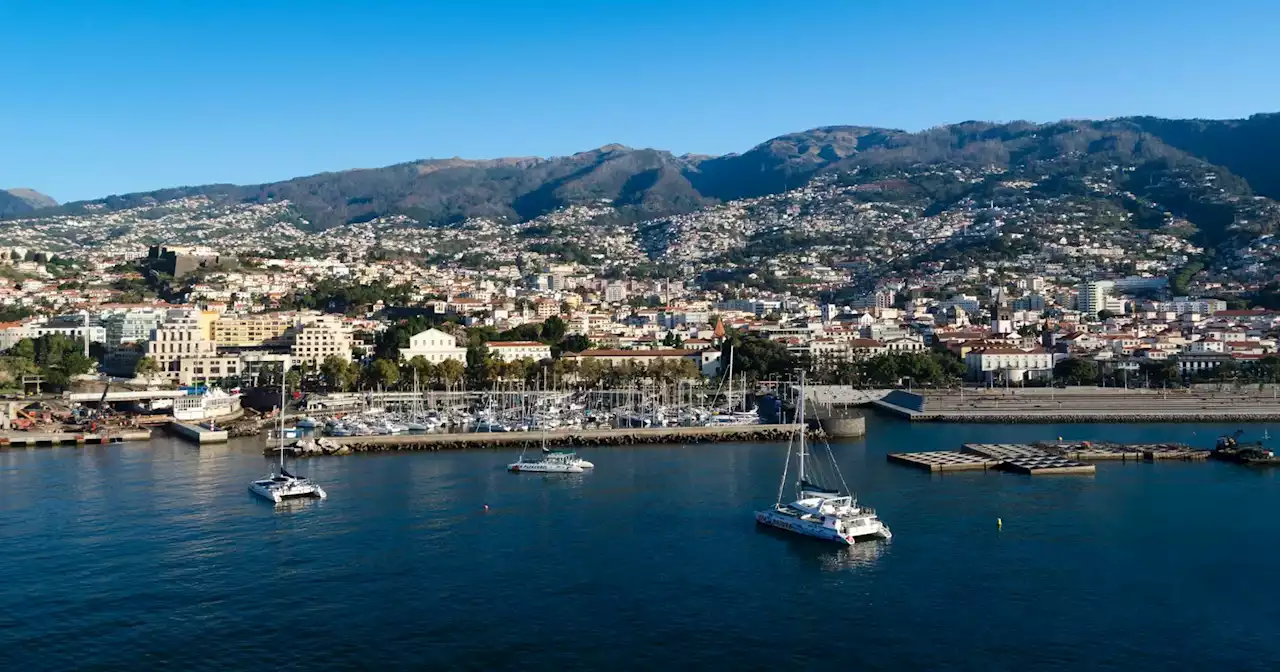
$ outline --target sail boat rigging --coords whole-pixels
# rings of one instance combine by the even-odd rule
[[[278,430],[279,440],[278,451],[280,460],[277,474],[268,474],[265,478],[253,481],[249,486],[250,492],[276,503],[291,499],[310,497],[323,498],[328,497],[323,488],[309,479],[291,474],[285,469],[284,420],[286,404],[286,386],[282,380]]]
[[[892,535],[888,526],[880,520],[874,510],[858,506],[855,498],[835,488],[821,486],[811,482],[808,471],[807,430],[805,422],[806,398],[804,373],[800,377],[796,416],[797,431],[792,443],[797,446],[798,476],[795,486],[796,499],[787,505],[782,503],[787,480],[787,473],[791,458],[790,444],[776,502],[772,508],[755,512],[757,523],[791,532],[851,546],[859,539],[889,539]],[[828,445],[828,455],[837,474],[839,470]]]

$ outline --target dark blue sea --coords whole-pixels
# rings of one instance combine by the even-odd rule
[[[1101,463],[1095,476],[1021,476],[994,472],[935,476],[885,462],[886,451],[956,449],[963,441],[1012,442],[1054,438],[1192,442],[1207,446],[1231,427],[1199,425],[915,425],[873,418],[867,440],[832,446],[848,484],[894,528],[894,540],[844,549],[756,528],[751,513],[776,501],[785,444],[747,444],[582,449],[598,468],[581,476],[512,475],[503,470],[513,451],[367,455],[304,460],[297,468],[325,484],[330,499],[278,509],[254,499],[245,488],[267,468],[257,441],[203,449],[165,438],[147,444],[0,451],[0,670],[359,670],[440,669],[483,670],[783,670],[1279,669],[1280,654],[1280,473],[1217,463]]]

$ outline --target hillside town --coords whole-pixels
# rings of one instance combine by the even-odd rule
[[[1147,258],[1136,259],[1116,240],[1098,239],[1066,223],[1059,244],[993,261],[949,261],[878,279],[858,293],[858,261],[821,264],[813,251],[775,257],[771,266],[731,279],[632,278],[598,259],[555,263],[492,254],[489,264],[471,268],[462,257],[435,262],[419,254],[376,257],[354,251],[288,258],[203,246],[103,246],[94,255],[72,256],[13,245],[1,252],[8,285],[0,289],[0,348],[9,354],[0,373],[0,388],[28,392],[32,365],[16,355],[25,343],[58,338],[82,348],[87,362],[61,378],[107,376],[155,385],[234,388],[253,385],[285,372],[318,389],[349,390],[404,386],[418,373],[423,386],[489,385],[553,374],[572,384],[599,384],[605,371],[633,380],[651,375],[711,380],[724,373],[732,347],[741,348],[736,373],[760,380],[786,376],[802,366],[824,381],[857,386],[1179,385],[1202,379],[1275,380],[1280,312],[1239,306],[1237,297],[1248,285],[1206,280],[1206,274],[1174,277],[1198,250],[1179,238],[1154,234],[1143,240]],[[787,283],[759,282],[770,275],[822,277],[825,291],[798,291]],[[604,239],[601,257],[615,260],[629,252]],[[915,356],[939,363],[923,367],[902,363]]]

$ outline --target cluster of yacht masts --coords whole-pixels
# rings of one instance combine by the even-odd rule
[[[730,372],[715,390],[679,382],[667,385],[656,384],[628,390],[587,390],[520,383],[513,383],[470,396],[423,394],[415,379],[414,392],[406,399],[373,404],[372,400],[362,408],[339,416],[298,418],[296,428],[342,437],[434,432],[513,432],[570,429],[721,426],[759,424],[759,407],[753,403],[744,378],[736,384]]]

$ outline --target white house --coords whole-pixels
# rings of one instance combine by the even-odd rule
[[[401,358],[407,361],[411,360],[415,357],[420,356],[430,363],[437,364],[450,359],[465,363],[466,359],[466,348],[459,346],[455,337],[443,331],[432,328],[411,336],[409,347],[400,349]]]

